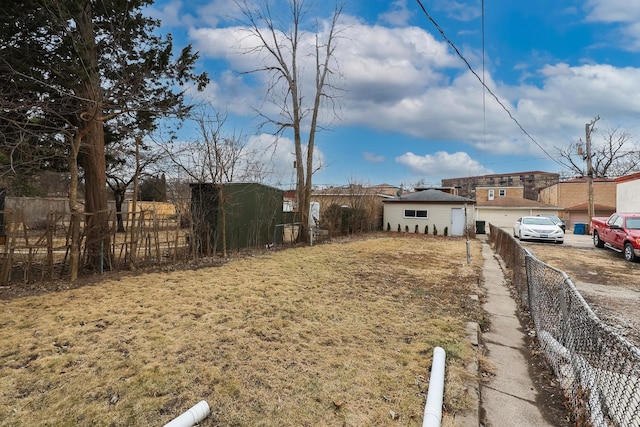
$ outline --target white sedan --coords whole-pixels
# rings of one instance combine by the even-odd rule
[[[522,240],[531,240],[552,241],[559,244],[562,244],[564,240],[564,233],[562,229],[550,219],[546,217],[536,216],[526,216],[518,219],[514,224],[514,236]]]

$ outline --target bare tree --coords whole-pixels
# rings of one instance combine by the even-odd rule
[[[360,233],[381,229],[382,203],[376,189],[360,182],[354,181],[343,187],[331,187],[314,192],[312,198],[320,203],[320,226],[329,230],[329,234],[339,233],[343,234]]]
[[[376,191],[372,188],[364,184],[356,182],[350,182],[348,187],[349,197],[353,211],[351,219],[351,230],[354,232],[367,232],[380,229],[382,216],[382,203],[379,198]]]
[[[614,177],[621,176],[640,169],[640,153],[638,145],[632,135],[617,128],[610,128],[600,132],[601,138],[593,143],[591,149],[591,157],[593,177]],[[581,176],[587,176],[586,166],[587,152],[581,141],[566,147],[556,147],[560,162],[573,172]]]
[[[107,156],[107,167],[106,172],[107,184],[113,195],[116,209],[117,227],[118,232],[125,232],[122,214],[122,206],[125,199],[126,192],[130,185],[134,183],[134,180],[139,179],[145,176],[148,169],[152,166],[158,163],[163,159],[165,152],[156,147],[142,143],[141,147],[127,139],[118,139],[106,146]],[[138,157],[136,157],[136,148],[138,151]]]
[[[289,21],[273,15],[269,0],[262,0],[257,3],[244,0],[236,0],[250,33],[249,39],[254,39],[258,42],[255,47],[248,49],[246,53],[255,55],[264,61],[264,65],[247,73],[268,73],[271,80],[266,94],[279,109],[279,117],[271,117],[266,113],[261,114],[268,124],[274,125],[276,135],[291,130],[294,136],[296,167],[296,188],[301,224],[300,239],[307,235],[314,163],[315,134],[319,129],[318,120],[321,107],[326,103],[333,104],[336,97],[329,92],[336,89],[330,80],[335,68],[335,40],[339,33],[338,22],[345,4],[337,3],[324,33],[320,33],[320,23],[316,20],[311,20],[314,27],[307,30],[302,27],[309,22],[307,18],[311,10],[309,2],[302,0],[287,0]],[[309,56],[315,59],[315,77],[311,96],[305,96],[303,58]],[[314,37],[311,52],[305,49],[308,37]],[[303,145],[303,134],[307,128],[306,157]]]
[[[220,234],[215,236],[221,239],[223,256],[227,257],[226,234],[226,213],[225,209],[226,197],[223,184],[232,182],[237,174],[241,177],[245,176],[248,163],[245,156],[245,148],[240,135],[233,134],[229,135],[224,134],[224,126],[227,116],[217,112],[213,114],[204,109],[194,114],[193,119],[197,123],[199,135],[197,140],[184,146],[178,150],[173,150],[171,146],[165,145],[167,156],[174,167],[178,169],[180,174],[197,183],[212,183],[216,185],[220,218]],[[196,221],[205,219],[192,218]]]
[[[58,134],[50,131],[46,136],[37,135],[28,126],[22,127],[18,126],[11,130],[8,126],[4,126],[0,119],[0,178],[7,191],[7,195],[18,196],[41,196],[48,195],[51,190],[60,194],[68,194],[68,169],[65,156],[60,154],[65,152],[60,148],[64,143],[64,138],[62,134]],[[66,179],[51,179],[56,176]]]
[[[193,182],[201,183],[214,182],[231,182],[239,170],[244,148],[240,136],[223,134],[226,115],[218,113],[212,114],[202,111],[194,114],[193,119],[197,124],[199,134],[195,141],[184,144],[177,148],[168,144],[164,145],[166,156],[174,167],[178,169],[178,174],[186,177]]]

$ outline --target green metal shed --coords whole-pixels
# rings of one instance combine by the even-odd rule
[[[283,215],[283,191],[273,187],[257,183],[236,183],[216,184],[207,183],[203,184],[191,184],[191,206],[196,242],[204,253],[214,250],[222,250],[221,231],[222,218],[223,212],[226,220],[226,236],[227,250],[237,250],[241,248],[263,246],[267,244],[281,242],[282,228],[278,228],[275,224],[281,224]]]

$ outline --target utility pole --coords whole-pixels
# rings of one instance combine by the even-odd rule
[[[586,139],[586,155],[587,171],[588,193],[588,221],[586,225],[588,234],[591,234],[591,221],[594,215],[594,206],[593,183],[592,156],[591,158],[591,134],[595,129],[595,123],[601,118],[597,117],[590,122],[585,125]]]

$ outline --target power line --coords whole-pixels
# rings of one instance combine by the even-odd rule
[[[456,53],[459,58],[463,60],[467,67],[486,90],[496,101],[508,115],[509,117],[531,141],[543,151],[547,157],[555,162],[564,168],[567,167],[552,156],[530,135],[513,115],[510,111],[484,82],[484,81],[474,70],[468,61],[461,53],[455,45],[446,35],[440,26],[428,12],[420,0],[416,0],[426,17],[432,22],[443,38],[451,47]],[[484,69],[484,61],[483,63],[483,71]]]

